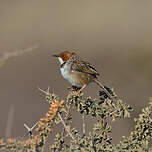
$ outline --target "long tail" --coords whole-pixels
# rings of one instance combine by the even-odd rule
[[[110,99],[115,100],[113,96],[105,89],[104,85],[101,84],[100,81],[99,81],[96,79],[93,81],[105,92]]]

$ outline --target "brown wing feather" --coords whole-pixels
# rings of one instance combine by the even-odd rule
[[[92,75],[96,77],[100,75],[99,74],[95,68],[91,66],[88,62],[83,61],[80,57],[75,54],[74,55],[71,59],[72,60],[73,60],[71,67],[71,69],[77,71],[88,74]]]

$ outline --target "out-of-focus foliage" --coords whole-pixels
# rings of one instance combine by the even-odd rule
[[[15,57],[23,54],[29,52],[31,52],[37,49],[39,47],[37,45],[33,45],[30,47],[21,49],[21,50],[12,51],[8,52],[7,51],[2,53],[1,55],[0,53],[0,67],[9,59],[13,57]]]
[[[152,137],[152,99],[151,97],[147,107],[142,110],[142,114],[139,115],[139,118],[135,118],[136,125],[134,131],[132,131],[128,137],[123,137],[122,141],[118,144],[113,144],[110,134],[112,132],[112,128],[108,122],[110,117],[112,122],[116,119],[130,117],[131,106],[125,103],[121,100],[117,98],[115,94],[110,90],[112,94],[116,101],[112,101],[108,98],[104,92],[100,92],[100,99],[98,100],[90,97],[84,98],[82,93],[75,97],[74,92],[70,92],[65,101],[59,99],[59,97],[54,94],[52,94],[48,91],[41,90],[46,94],[46,101],[50,103],[50,107],[45,117],[41,118],[36,129],[36,133],[32,135],[29,139],[21,141],[22,140],[10,139],[5,142],[2,138],[0,141],[0,149],[6,149],[10,151],[17,152],[23,151],[28,152],[33,152],[31,151],[39,152],[43,151],[47,140],[48,135],[52,132],[52,124],[62,123],[63,127],[62,131],[58,132],[54,140],[54,144],[49,146],[49,152],[60,152],[58,151],[66,152],[121,152],[136,152],[151,151],[150,145],[150,141]],[[90,132],[85,132],[85,126],[90,122],[85,122],[83,121],[82,126],[83,134],[77,129],[77,126],[72,127],[72,121],[71,110],[76,110],[82,116],[82,120],[87,115],[89,115],[97,120]]]

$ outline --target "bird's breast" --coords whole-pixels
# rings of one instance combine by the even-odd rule
[[[68,63],[64,64],[65,65],[60,68],[62,76],[66,79],[68,80],[70,77],[70,72],[71,74],[69,65],[66,64]]]

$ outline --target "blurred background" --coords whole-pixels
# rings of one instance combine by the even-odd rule
[[[44,100],[44,94],[37,89],[38,86],[45,90],[50,85],[50,91],[60,95],[63,99],[68,92],[66,89],[70,84],[62,78],[59,69],[59,64],[57,60],[52,58],[52,54],[67,50],[74,51],[95,66],[101,76],[100,80],[109,87],[113,87],[118,96],[134,108],[130,119],[118,120],[112,124],[113,130],[112,136],[114,143],[118,143],[123,135],[128,135],[134,128],[134,123],[133,118],[137,117],[143,107],[147,105],[149,97],[152,95],[152,10],[152,1],[132,0],[125,1],[119,0],[115,1],[99,0],[68,0],[64,1],[46,0],[45,1],[39,0],[0,0],[0,52],[1,56],[26,50],[18,56],[14,55],[6,61],[0,69],[0,137],[16,137],[24,135],[26,131],[23,125],[26,122],[30,127],[45,114],[48,109],[48,104]],[[98,93],[99,89],[97,85],[91,84],[85,89],[84,94],[98,98]],[[77,124],[81,121],[75,116],[74,122]]]

